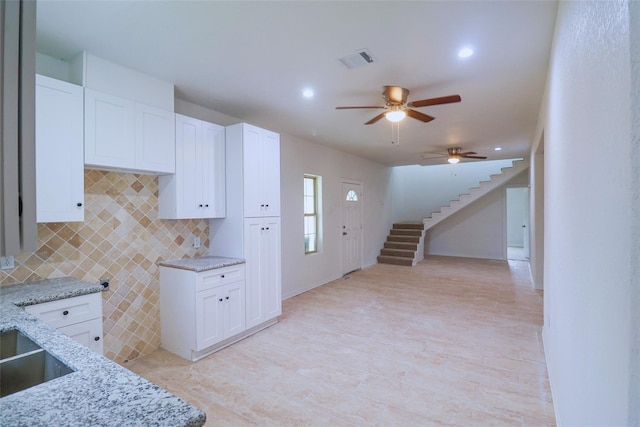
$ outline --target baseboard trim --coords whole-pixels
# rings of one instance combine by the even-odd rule
[[[549,348],[547,344],[549,342],[548,335],[548,331],[547,327],[543,327],[542,330],[543,350],[544,350],[545,361],[547,369],[547,374],[549,381],[554,410],[555,419],[557,427],[562,427],[563,423],[561,422],[561,418],[557,400],[555,398],[556,394],[554,391],[554,378],[552,364],[550,363],[549,354],[550,353]]]

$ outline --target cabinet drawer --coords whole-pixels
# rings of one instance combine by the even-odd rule
[[[197,274],[196,285],[196,292],[242,280],[244,280],[245,274],[245,268],[243,264],[242,264],[221,268],[200,273]]]
[[[100,293],[95,293],[86,295],[33,305],[24,307],[26,311],[53,327],[58,328],[96,318],[101,318],[102,314],[102,298]]]

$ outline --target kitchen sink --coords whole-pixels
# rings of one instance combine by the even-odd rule
[[[34,342],[20,331],[13,329],[0,333],[0,398],[63,376],[75,371],[63,363],[50,353]]]

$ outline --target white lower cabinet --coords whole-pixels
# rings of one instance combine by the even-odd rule
[[[233,283],[229,285],[217,287],[196,293],[195,302],[196,341],[195,350],[200,351],[236,334],[244,331],[244,281]]]
[[[186,359],[195,361],[241,338],[246,329],[245,314],[245,267],[242,263],[235,265],[201,272],[161,266],[160,275],[161,347]]]
[[[244,232],[245,240],[246,276],[247,287],[246,291],[247,329],[269,320],[277,318],[281,313],[281,282],[280,217],[264,217],[262,218],[245,218],[245,228]]]
[[[33,315],[64,334],[102,355],[103,351],[102,299],[100,292],[38,304],[25,307],[25,311]]]

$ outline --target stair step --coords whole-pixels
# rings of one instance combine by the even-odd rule
[[[390,234],[393,235],[414,236],[418,236],[418,237],[422,236],[422,229],[395,229],[395,228],[390,230]]]
[[[377,257],[378,263],[390,264],[399,265],[409,266],[413,266],[413,259],[391,256],[381,255]]]
[[[414,250],[392,249],[385,248],[381,249],[381,255],[384,255],[400,257],[413,259],[415,255],[415,251]]]
[[[386,238],[388,242],[406,242],[419,243],[421,237],[417,236],[410,236],[394,235],[390,235]]]
[[[405,222],[394,223],[393,225],[393,229],[414,229],[423,230],[424,226],[422,222],[405,221]]]
[[[388,241],[384,243],[384,248],[395,249],[400,249],[416,251],[418,247],[418,243],[398,242],[390,242]]]

